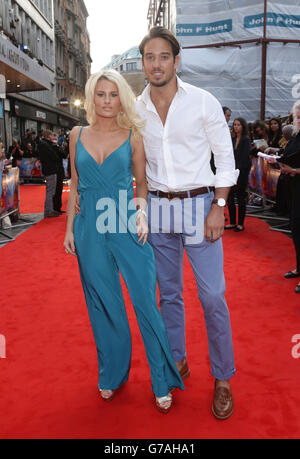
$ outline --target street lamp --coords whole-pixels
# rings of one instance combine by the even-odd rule
[[[74,102],[74,106],[77,108],[79,108],[80,107],[82,103],[80,99],[76,99]]]

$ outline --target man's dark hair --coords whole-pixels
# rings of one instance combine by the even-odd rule
[[[222,107],[224,115],[226,112],[226,111],[230,111],[232,113],[231,109],[225,106]]]
[[[142,56],[143,57],[144,57],[144,53],[145,47],[150,40],[157,38],[161,38],[165,40],[171,45],[174,58],[180,53],[180,45],[176,38],[171,31],[165,28],[160,26],[156,26],[156,27],[151,28],[148,34],[149,35],[146,35],[142,41],[139,46],[139,50]]]

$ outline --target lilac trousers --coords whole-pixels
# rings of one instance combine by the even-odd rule
[[[197,284],[198,296],[204,312],[204,317],[207,331],[211,369],[212,376],[217,379],[224,380],[230,379],[236,372],[235,368],[230,319],[229,312],[225,298],[225,282],[223,268],[223,248],[221,239],[215,242],[207,242],[205,238],[193,241],[186,236],[192,233],[185,231],[185,225],[182,225],[182,231],[178,233],[178,224],[175,223],[176,217],[174,212],[180,212],[181,205],[178,201],[176,209],[170,212],[169,229],[165,228],[162,219],[154,222],[153,218],[154,208],[156,216],[160,198],[150,192],[148,196],[148,204],[149,226],[150,230],[149,241],[154,251],[157,274],[157,278],[160,294],[160,309],[168,334],[174,359],[177,363],[186,357],[185,314],[183,295],[183,259],[185,250],[192,267]],[[210,192],[192,198],[192,220],[195,225],[204,225],[204,221],[210,209],[214,194]],[[182,210],[182,220],[184,220],[184,214]]]

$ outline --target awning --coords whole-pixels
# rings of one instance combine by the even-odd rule
[[[4,75],[6,82],[6,93],[16,92],[20,92],[42,90],[51,90],[51,76],[49,72],[35,60],[29,57],[9,40],[0,36],[0,74]]]

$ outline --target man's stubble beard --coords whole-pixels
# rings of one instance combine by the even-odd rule
[[[174,77],[176,78],[176,72],[174,72],[174,74],[169,78],[162,81],[161,82],[157,82],[149,80],[151,86],[158,87],[163,87],[167,85],[167,84],[171,82]]]
[[[167,85],[168,83],[168,81],[166,80],[164,81],[159,83],[153,82],[150,81],[150,84],[155,87],[162,87]]]

